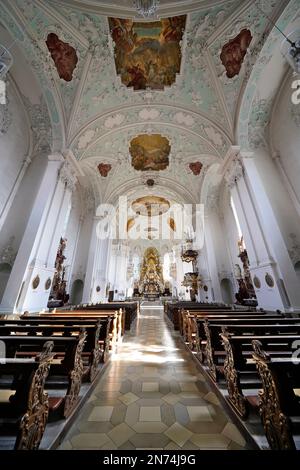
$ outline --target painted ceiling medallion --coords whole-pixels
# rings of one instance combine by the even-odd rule
[[[220,56],[220,58],[226,70],[226,74],[228,78],[233,78],[234,76],[239,74],[246,53],[252,39],[251,31],[247,29],[243,29],[238,35],[223,46]]]
[[[67,43],[62,42],[55,33],[49,33],[46,42],[48,49],[55,64],[59,77],[63,79],[68,82],[72,80],[74,70],[76,67],[78,60],[77,54],[75,49]]]
[[[192,162],[194,163],[190,163],[189,166],[190,169],[194,175],[199,175],[203,166],[204,165],[200,162]]]
[[[148,88],[154,90],[163,90],[165,86],[171,86],[176,80],[176,74],[180,73],[181,57],[182,57],[180,41],[182,40],[186,22],[186,15],[168,18],[164,18],[154,22],[135,22],[129,19],[109,18],[110,31],[115,44],[114,51],[115,61],[117,74],[121,76],[121,80],[123,84],[136,90],[144,90]]]
[[[108,175],[108,174],[112,168],[111,164],[101,163],[98,166],[98,168],[99,172],[102,177],[107,177]]]
[[[146,216],[156,216],[164,213],[168,211],[170,207],[170,202],[166,199],[162,197],[156,196],[145,196],[139,198],[132,202],[131,206],[134,212],[139,215]]]
[[[129,149],[132,159],[132,165],[136,171],[147,171],[151,170],[154,171],[165,170],[169,165],[169,156],[171,148],[168,139],[158,134],[141,134],[131,140]]]

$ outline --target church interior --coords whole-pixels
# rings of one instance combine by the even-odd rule
[[[300,0],[0,0],[0,450],[178,451],[223,450],[300,450]]]

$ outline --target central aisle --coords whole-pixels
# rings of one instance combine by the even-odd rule
[[[162,307],[153,303],[143,303],[139,317],[131,332],[127,333],[121,346],[94,390],[92,395],[86,404],[60,447],[64,449],[181,449],[189,450],[200,449],[241,449],[245,447],[245,441],[236,427],[231,422],[221,407],[217,398],[209,389],[202,374],[198,371],[189,354],[185,349],[178,336],[165,321]]]

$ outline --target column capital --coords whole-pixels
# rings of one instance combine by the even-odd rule
[[[240,151],[240,155],[243,161],[244,160],[254,159],[255,155],[254,152],[248,151]]]
[[[224,174],[224,177],[227,185],[229,189],[232,189],[239,180],[244,174],[244,168],[240,152],[237,152],[233,157],[231,161]]]
[[[48,155],[48,161],[64,162],[64,158],[62,154],[58,152],[56,153],[55,153]]]
[[[58,178],[66,185],[69,190],[73,191],[77,182],[77,178],[75,174],[75,172],[71,166],[66,160],[60,169]]]

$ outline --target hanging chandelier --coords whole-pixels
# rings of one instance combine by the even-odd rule
[[[133,2],[134,6],[139,14],[145,18],[148,18],[154,15],[157,9],[159,4],[159,0],[134,0]]]
[[[280,33],[284,38],[284,40],[281,46],[281,51],[286,60],[292,68],[296,73],[300,74],[300,31],[298,30],[291,33],[287,36],[274,22],[269,16],[265,14],[263,10],[256,4],[257,9],[261,12]]]
[[[293,69],[296,73],[300,74],[300,31],[298,30],[291,33],[287,36],[283,42],[281,47],[281,51],[284,56],[289,64]]]

